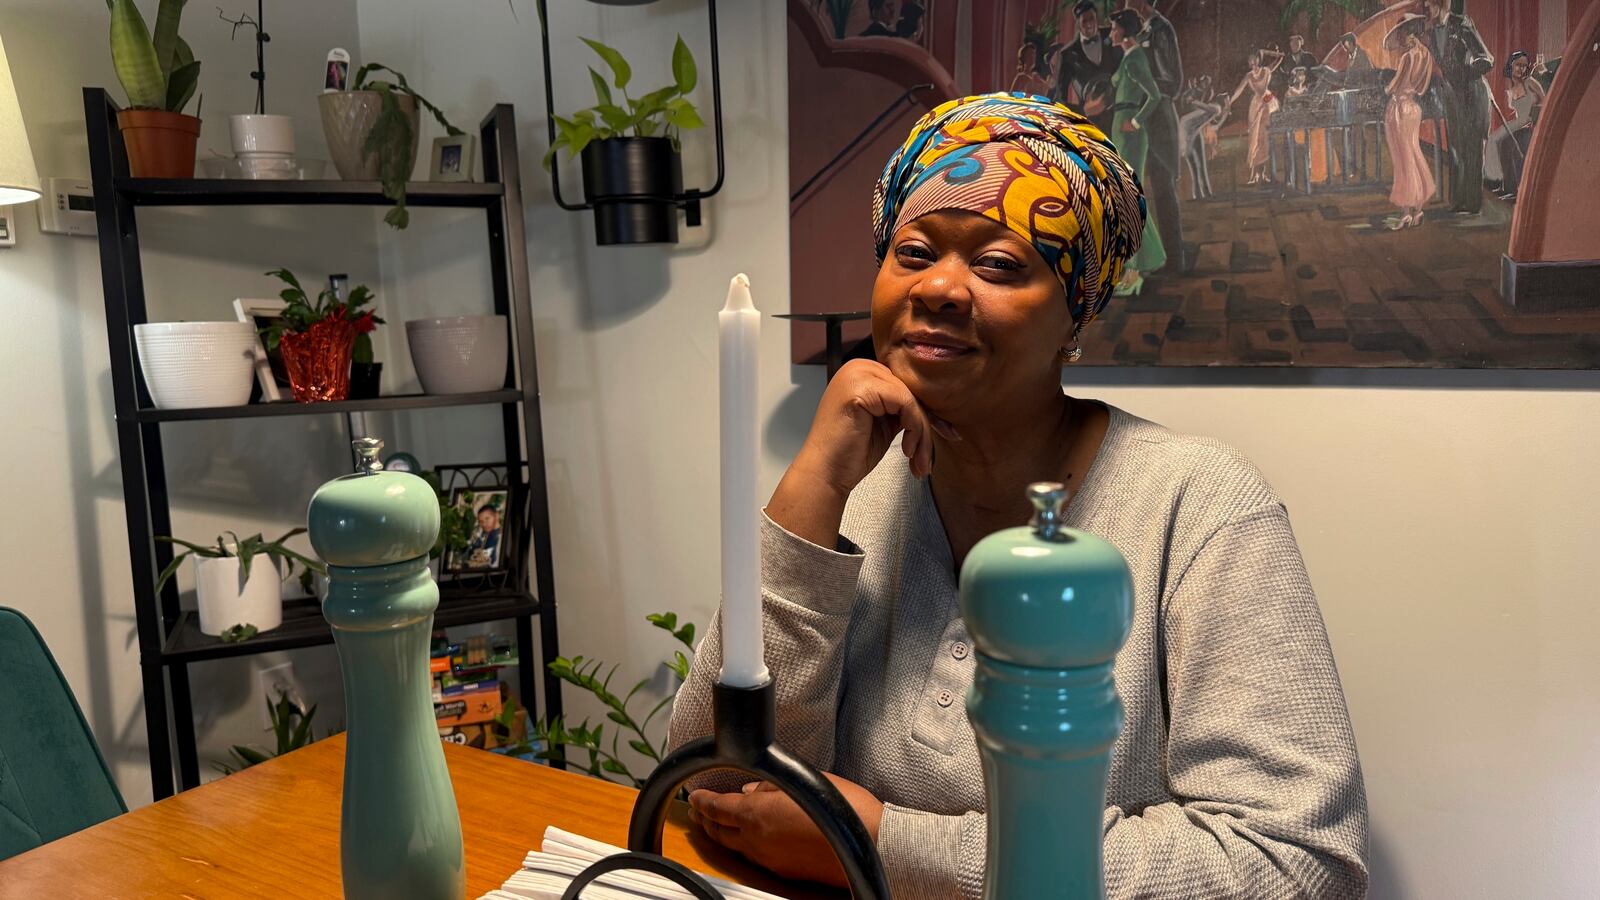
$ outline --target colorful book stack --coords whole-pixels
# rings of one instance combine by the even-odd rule
[[[443,629],[433,635],[430,665],[433,680],[432,691],[438,730],[442,740],[483,749],[491,749],[525,742],[527,725],[525,713],[509,700],[507,685],[500,680],[500,669],[518,664],[514,648],[509,638],[476,636],[459,643],[451,643]],[[507,714],[508,708],[515,710],[514,717]]]

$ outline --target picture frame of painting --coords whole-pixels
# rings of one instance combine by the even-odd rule
[[[1552,369],[1600,369],[1600,118],[1585,112],[1600,104],[1600,0],[1231,0],[1227,3],[1137,0],[1001,0],[980,4],[920,0],[788,1],[792,314],[866,311],[875,272],[867,208],[882,167],[920,117],[948,99],[1003,90],[1039,95],[1085,113],[1112,143],[1149,142],[1138,171],[1151,218],[1146,258],[1081,338],[1082,366],[1267,366]],[[818,364],[825,356],[825,323],[792,324],[792,361]],[[869,322],[843,324],[847,355],[872,355]],[[1149,67],[1156,89],[1146,98],[1127,67]]]
[[[283,401],[291,396],[288,377],[280,352],[276,350],[268,351],[263,331],[280,318],[286,303],[280,300],[238,298],[233,303],[237,321],[253,323],[257,331],[257,339],[252,348],[255,374],[261,395],[261,402],[269,403]]]

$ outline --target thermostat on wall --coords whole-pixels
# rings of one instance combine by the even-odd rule
[[[93,191],[89,181],[69,178],[46,178],[45,183],[45,195],[38,203],[41,230],[48,233],[82,236],[94,236],[96,232],[96,223]]]

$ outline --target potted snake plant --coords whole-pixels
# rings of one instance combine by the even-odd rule
[[[554,116],[558,134],[543,160],[548,170],[558,150],[565,150],[569,157],[581,157],[586,200],[595,207],[596,242],[601,245],[677,242],[677,196],[682,193],[681,132],[705,125],[688,96],[697,85],[697,68],[692,54],[679,36],[672,57],[673,83],[633,99],[627,91],[633,70],[619,51],[589,38],[582,38],[612,72],[610,82],[591,67],[589,71],[598,103],[569,117]]]
[[[110,16],[110,44],[115,72],[127,95],[129,107],[118,112],[118,125],[125,145],[131,174],[136,177],[188,178],[194,175],[195,153],[202,120],[182,113],[198,86],[200,66],[186,42],[177,33],[185,0],[160,0],[153,34],[133,0],[107,0]]]

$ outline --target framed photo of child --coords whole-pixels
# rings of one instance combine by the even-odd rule
[[[506,522],[510,493],[504,489],[477,489],[458,487],[451,492],[451,509],[466,536],[466,545],[447,550],[443,570],[452,573],[467,573],[497,571],[506,565]]]
[[[428,180],[435,182],[472,182],[475,156],[475,138],[469,134],[453,135],[434,138]]]

